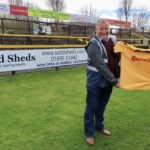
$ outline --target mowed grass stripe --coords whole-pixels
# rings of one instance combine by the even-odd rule
[[[96,144],[92,147],[87,145],[84,138],[83,117],[85,106],[85,102],[86,90],[85,85],[86,71],[85,67],[77,67],[79,68],[65,69],[61,69],[57,71],[48,71],[19,74],[15,76],[0,76],[0,135],[0,149],[5,150],[59,150],[86,150],[90,149],[99,150],[125,150],[129,149],[134,150],[145,150],[150,148],[150,118],[149,120],[150,112],[150,91],[130,91],[114,88],[113,93],[105,113],[105,126],[112,131],[113,135],[110,137],[105,137],[96,132],[95,136]]]

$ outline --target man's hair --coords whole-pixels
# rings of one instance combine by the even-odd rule
[[[100,25],[105,23],[109,25],[109,24],[108,20],[102,19],[98,19],[96,23],[96,26]]]

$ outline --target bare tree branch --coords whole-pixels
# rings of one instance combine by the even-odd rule
[[[121,10],[118,10],[122,12],[120,12],[121,14],[120,13],[121,17],[123,15],[124,16],[126,21],[128,21],[129,18],[131,14],[132,8],[133,0],[121,0],[119,5],[119,9]]]
[[[133,11],[132,16],[133,24],[134,28],[138,29],[145,28],[143,27],[148,26],[148,22],[150,21],[150,9],[144,8],[146,7],[142,7],[140,8],[135,8]]]
[[[27,2],[26,2],[22,5],[29,8],[38,8],[40,7],[36,4],[29,1]]]
[[[124,20],[122,19],[124,15],[123,8],[118,8],[116,11],[117,17],[118,15],[119,20]]]
[[[65,0],[47,0],[47,4],[53,11],[57,11],[60,12],[64,11],[65,7],[66,7]]]
[[[97,12],[99,11],[91,5],[93,4],[89,4],[89,5],[84,6],[86,7],[82,7],[80,11],[82,15],[87,16],[94,17],[98,17],[101,15]]]
[[[22,6],[23,4],[23,0],[9,0],[10,4],[11,5]]]

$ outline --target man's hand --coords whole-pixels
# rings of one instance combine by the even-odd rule
[[[121,85],[119,81],[115,86],[117,88],[121,88]]]

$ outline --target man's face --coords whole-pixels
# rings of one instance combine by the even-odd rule
[[[101,39],[106,40],[108,39],[109,31],[109,24],[107,22],[103,22],[103,23],[97,25],[96,28],[96,35],[101,38]]]

